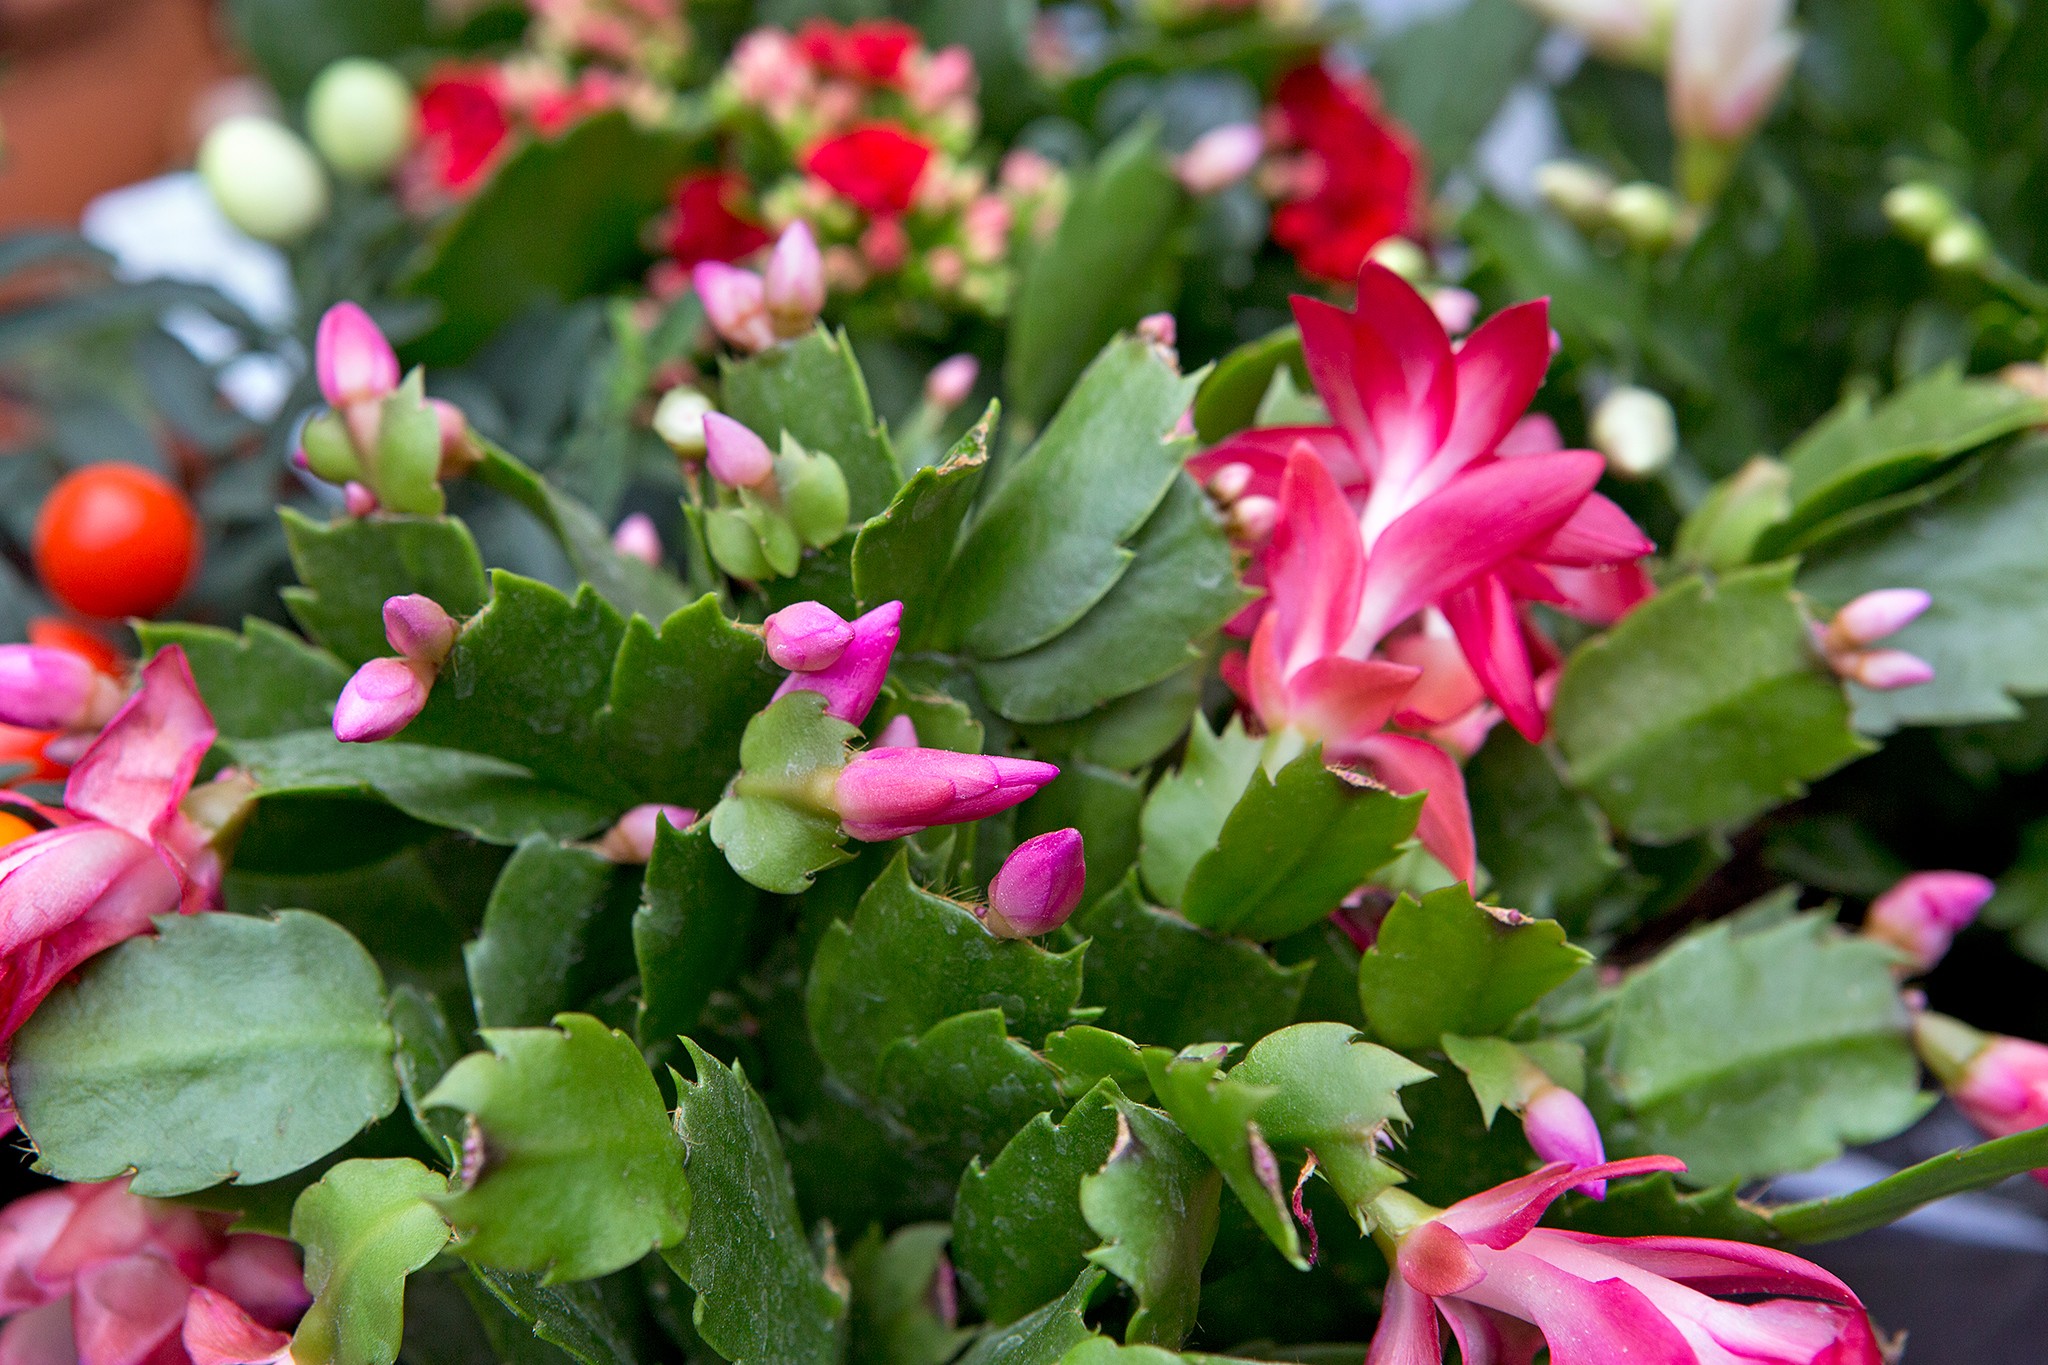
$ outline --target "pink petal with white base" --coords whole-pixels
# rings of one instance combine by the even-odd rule
[[[140,689],[120,709],[73,768],[65,789],[65,807],[74,813],[101,820],[145,840],[156,841],[185,796],[218,731],[199,694],[182,647],[170,645],[142,668]]]
[[[1450,429],[1430,463],[1419,492],[1433,492],[1475,459],[1490,453],[1521,419],[1541,386],[1551,360],[1547,301],[1541,300],[1505,309],[1475,330],[1456,351],[1456,412]]]
[[[1266,556],[1277,645],[1283,677],[1287,677],[1312,660],[1336,653],[1351,633],[1366,586],[1366,559],[1355,518],[1340,489],[1306,442],[1299,442],[1289,454],[1279,493],[1280,514]]]

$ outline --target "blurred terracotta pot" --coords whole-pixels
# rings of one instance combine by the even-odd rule
[[[160,173],[189,159],[193,143],[192,111],[202,93],[227,70],[227,61],[219,44],[212,0],[0,0],[0,140],[0,229],[36,224],[71,224],[88,201],[101,192]]]

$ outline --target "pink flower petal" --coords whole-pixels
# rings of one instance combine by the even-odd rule
[[[1489,575],[1442,599],[1440,608],[1456,633],[1460,649],[1487,693],[1518,732],[1532,743],[1540,743],[1547,729],[1547,717],[1536,693],[1534,672],[1525,641],[1522,621],[1514,600],[1498,576]]]
[[[78,1348],[78,1365],[138,1365],[181,1329],[191,1284],[171,1264],[149,1251],[116,1259],[95,1262],[80,1271],[74,1292],[72,1325]]]
[[[1543,541],[1527,550],[1529,557],[1544,564],[1583,568],[1630,564],[1655,550],[1655,546],[1620,507],[1596,492],[1585,499],[1565,523]]]
[[[1367,1355],[1365,1365],[1442,1365],[1442,1348],[1435,1307],[1430,1298],[1414,1289],[1401,1276],[1389,1277],[1384,1299],[1381,1318]]]
[[[1547,299],[1511,307],[1487,320],[1456,351],[1456,413],[1448,433],[1427,468],[1431,492],[1475,459],[1491,453],[1521,419],[1540,388],[1551,359]]]
[[[155,842],[185,796],[217,733],[211,716],[199,694],[182,647],[172,645],[160,651],[141,671],[141,685],[72,769],[65,790],[65,805],[71,812],[96,818],[147,841]]]
[[[307,1291],[299,1248],[289,1241],[273,1236],[244,1233],[228,1237],[226,1249],[207,1266],[203,1279],[206,1286],[230,1297],[256,1320],[267,1325],[282,1326],[295,1322],[312,1301]]]
[[[1497,1249],[1510,1246],[1528,1234],[1551,1204],[1570,1186],[1592,1180],[1608,1180],[1661,1171],[1681,1172],[1685,1163],[1668,1156],[1649,1156],[1609,1162],[1599,1166],[1575,1169],[1567,1162],[1554,1162],[1528,1175],[1459,1201],[1444,1212],[1442,1220],[1470,1242]]]
[[[0,1329],[0,1365],[77,1365],[79,1357],[72,1330],[72,1312],[69,1300],[59,1300],[10,1318]]]
[[[1422,672],[1416,667],[1380,660],[1359,661],[1333,655],[1312,661],[1293,676],[1287,687],[1287,708],[1292,724],[1340,752],[1350,750],[1382,730],[1397,710],[1402,707]]]
[[[1349,505],[1327,470],[1305,442],[1300,442],[1289,455],[1279,495],[1280,515],[1266,556],[1283,678],[1315,659],[1336,653],[1352,631],[1365,585],[1366,561],[1358,527]]]
[[[230,1297],[203,1287],[191,1289],[182,1325],[182,1343],[194,1365],[262,1365],[291,1359],[289,1334],[259,1325]]]
[[[1452,874],[1469,883],[1476,872],[1476,844],[1462,771],[1450,754],[1428,741],[1383,732],[1351,746],[1345,754],[1326,754],[1333,761],[1364,761],[1387,787],[1402,794],[1426,792],[1417,829],[1418,839]]]

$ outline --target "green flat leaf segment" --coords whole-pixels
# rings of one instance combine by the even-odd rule
[[[487,586],[480,554],[466,527],[450,518],[375,516],[318,524],[287,506],[279,510],[293,567],[301,586],[286,588],[282,594],[293,616],[315,643],[326,646],[350,668],[391,653],[382,624],[382,605],[391,596],[420,593],[434,600],[452,615],[465,618],[479,610],[487,599]]]
[[[1593,1104],[1612,1152],[1673,1154],[1688,1163],[1687,1181],[1704,1185],[1819,1165],[1850,1144],[1887,1138],[1927,1109],[1888,950],[1873,941],[1843,935],[1823,912],[1744,932],[1726,921],[1689,934],[1622,982],[1610,999],[1590,1056],[1609,1101],[1596,1085]]]
[[[350,672],[335,656],[268,622],[250,616],[240,635],[216,627],[170,622],[137,622],[136,630],[146,658],[173,644],[183,648],[202,695],[222,736],[260,738],[329,725],[334,702]]]
[[[40,1153],[36,1169],[71,1182],[109,1181],[133,1170],[132,1191],[153,1196],[176,1195],[227,1182],[252,1186],[287,1176],[333,1151],[397,1105],[399,1094],[381,976],[370,956],[345,930],[318,915],[288,910],[268,919],[221,913],[159,917],[156,935],[133,938],[99,955],[46,999],[12,1040],[8,1071],[22,1128]]]
[[[354,1160],[339,1163],[300,1195],[292,1211],[291,1236],[305,1250],[307,1286],[316,1297],[292,1336],[292,1359],[305,1365],[393,1365],[403,1339],[405,1278],[426,1265],[446,1245],[453,1232],[427,1198],[446,1191],[447,1180],[411,1159]]]
[[[1233,716],[1220,735],[1210,731],[1206,718],[1197,716],[1189,733],[1186,754],[1179,769],[1160,780],[1147,801],[1141,817],[1140,865],[1147,890],[1164,905],[1179,906],[1195,865],[1215,846],[1229,817],[1259,768],[1265,741],[1246,735],[1241,718]]]
[[[828,784],[846,762],[846,744],[858,736],[857,728],[824,713],[825,698],[817,692],[799,691],[785,696],[749,721],[740,745],[741,774],[710,815],[710,836],[740,876],[763,890],[795,895],[809,888],[814,874],[848,860],[838,818],[824,808]]]
[[[1237,1198],[1272,1243],[1297,1269],[1308,1269],[1288,1207],[1285,1176],[1253,1117],[1278,1090],[1221,1071],[1222,1047],[1191,1048],[1177,1055],[1160,1048],[1145,1050],[1146,1070],[1156,1097],[1190,1141],[1215,1165]]]
[[[1104,1241],[1088,1258],[1129,1285],[1139,1300],[1126,1328],[1127,1342],[1177,1347],[1195,1325],[1202,1269],[1216,1236],[1222,1178],[1219,1172],[1165,1114],[1127,1101],[1119,1101],[1117,1135],[1104,1168],[1081,1182],[1081,1205],[1088,1224]]]
[[[1498,1033],[1551,990],[1568,980],[1591,961],[1590,955],[1567,942],[1563,928],[1554,921],[1532,920],[1513,911],[1478,905],[1461,883],[1429,893],[1419,901],[1404,895],[1388,913],[1374,946],[1362,956],[1359,969],[1360,1000],[1375,1037],[1389,1046],[1409,1052],[1436,1049],[1445,1033],[1472,1036]]]
[[[842,1277],[814,1257],[797,1210],[794,1187],[772,1117],[741,1071],[727,1067],[685,1038],[696,1081],[677,1078],[676,1131],[687,1151],[687,1171],[694,1204],[690,1228],[666,1257],[679,1276],[697,1291],[692,1320],[705,1341],[734,1365],[835,1365],[842,1355],[848,1295]]]
[[[492,1052],[468,1056],[451,1069],[424,1101],[424,1107],[450,1109],[472,1116],[481,1135],[485,1160],[474,1184],[434,1200],[460,1233],[456,1251],[483,1266],[542,1274],[544,1284],[603,1276],[678,1241],[687,1227],[691,1201],[682,1145],[673,1132],[658,1089],[631,1040],[584,1014],[563,1014],[552,1028],[486,1029],[482,1035]]]
[[[1804,790],[1804,786],[1868,750],[1850,730],[1841,686],[1817,659],[1805,617],[1791,591],[1793,565],[1780,563],[1730,574],[1713,585],[1695,577],[1668,588],[1572,655],[1561,680],[1551,720],[1574,785],[1591,795],[1626,833],[1644,842],[1671,843],[1697,833],[1733,827]]]

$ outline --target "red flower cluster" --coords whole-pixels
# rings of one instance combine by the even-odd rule
[[[1270,233],[1307,274],[1346,284],[1354,279],[1372,247],[1390,236],[1412,234],[1422,221],[1426,174],[1421,152],[1406,129],[1382,112],[1375,89],[1363,76],[1334,74],[1320,61],[1291,71],[1279,84],[1269,132],[1273,146],[1295,148],[1280,177]]]
[[[686,176],[676,187],[666,233],[666,248],[677,266],[686,269],[704,261],[734,262],[769,244],[769,234],[747,209],[748,186],[743,176],[730,171],[698,171]]]
[[[813,66],[823,73],[872,85],[901,88],[905,82],[912,53],[922,47],[923,38],[914,26],[895,20],[865,20],[842,26],[826,19],[816,18],[806,21],[795,33],[796,44]]]
[[[420,93],[418,162],[430,183],[446,193],[462,193],[481,181],[510,137],[513,122],[505,99],[501,73],[491,65],[441,67]]]
[[[911,207],[919,185],[934,156],[934,148],[898,125],[886,122],[866,123],[815,145],[803,156],[802,167],[872,218],[900,215]]]

